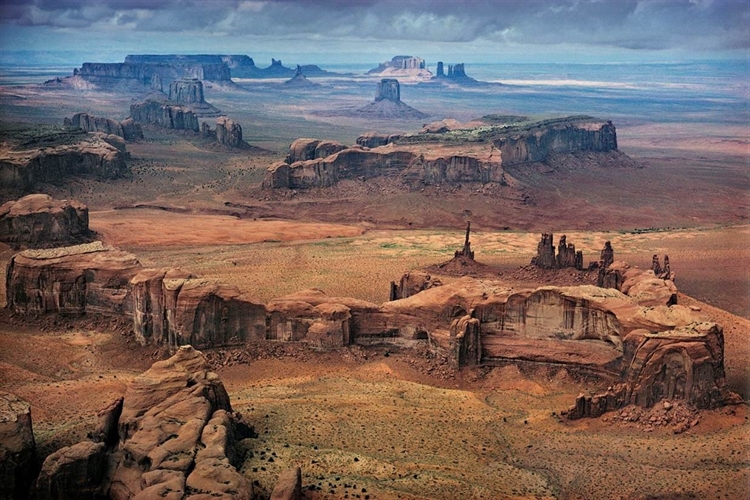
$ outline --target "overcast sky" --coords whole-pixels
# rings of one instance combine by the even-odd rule
[[[260,66],[270,62],[270,57],[283,58],[285,63],[378,62],[399,54],[417,55],[432,61],[439,59],[470,62],[607,62],[672,61],[715,58],[747,58],[750,53],[750,0],[434,0],[285,0],[263,1],[215,0],[0,0],[0,49],[5,50],[75,51],[89,56],[88,60],[119,61],[128,53],[234,53],[251,55]]]

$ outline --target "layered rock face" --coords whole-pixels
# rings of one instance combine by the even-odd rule
[[[42,250],[27,250],[14,255],[9,262],[6,278],[7,307],[18,314],[34,314],[55,313],[65,315],[80,315],[90,312],[125,315],[130,314],[132,307],[128,282],[142,268],[133,254],[105,246],[100,241],[76,246]]]
[[[170,104],[153,100],[146,100],[145,102],[131,105],[130,110],[130,114],[134,121],[143,124],[154,125],[165,128],[179,130],[187,130],[195,132],[199,132],[199,122],[197,117],[192,110],[182,106]]]
[[[403,274],[397,286],[396,282],[391,282],[391,288],[389,296],[391,301],[406,298],[428,289],[442,285],[441,279],[433,277],[427,273],[420,271],[411,271]]]
[[[373,148],[386,145],[396,141],[402,136],[399,134],[382,134],[375,131],[369,131],[359,136],[356,140],[356,144],[368,148]]]
[[[130,118],[120,122],[108,118],[92,116],[86,113],[77,113],[71,118],[64,118],[64,125],[79,128],[86,132],[99,132],[114,135],[121,137],[127,141],[133,141],[143,139],[143,133],[141,127]]]
[[[568,153],[576,151],[594,151],[603,152],[617,150],[617,142],[615,128],[611,121],[604,122],[581,118],[565,118],[542,122],[529,127],[524,127],[516,133],[511,133],[506,137],[499,138],[492,141],[501,153],[503,165],[544,161],[552,153]]]
[[[78,135],[71,135],[64,143],[52,144],[48,146],[18,146],[14,148],[0,146],[0,187],[30,191],[39,183],[59,184],[74,176],[83,175],[90,175],[100,180],[106,180],[120,177],[128,170],[125,161],[127,155],[126,151],[111,144],[116,143],[113,139],[123,140],[112,136],[104,136],[82,133]]]
[[[386,147],[367,150],[355,147],[340,149],[337,143],[324,143],[310,138],[293,142],[287,161],[276,163],[269,168],[264,185],[270,188],[302,189],[332,186],[341,180],[355,178],[368,179],[380,176],[399,177],[407,183],[429,185],[456,182],[501,182],[503,175],[501,166],[489,158],[483,158],[470,155],[441,154],[439,148],[433,151],[433,157],[427,157],[414,151]],[[367,140],[375,143],[381,141],[371,136]],[[318,156],[334,150],[334,154],[324,157]],[[296,158],[309,158],[304,160]]]
[[[203,83],[197,79],[180,79],[180,80],[171,81],[169,91],[169,100],[181,104],[205,103],[203,88]]]
[[[132,63],[128,62],[122,63],[84,63],[81,68],[74,71],[74,75],[82,77],[87,80],[95,82],[105,82],[115,80],[130,80],[139,82],[149,87],[156,75],[164,84],[179,79],[194,79],[224,82],[231,82],[230,68],[224,62],[214,63],[203,63],[187,61],[178,61],[176,62]]]
[[[396,102],[400,101],[400,86],[398,80],[394,79],[383,79],[378,83],[377,92],[375,97],[375,101],[386,99]]]
[[[242,128],[240,124],[226,117],[219,117],[216,122],[216,140],[221,144],[231,147],[239,148],[245,146],[242,136]]]
[[[557,255],[555,255],[555,249],[553,245],[553,235],[550,233],[543,233],[537,248],[537,255],[531,259],[531,264],[546,269],[559,269],[569,267],[581,270],[583,269],[583,252],[575,250],[575,245],[566,241],[566,236],[562,235],[559,240],[557,251]]]
[[[27,402],[10,393],[0,391],[0,498],[11,500],[20,500],[28,498],[35,468],[36,450],[32,427],[31,408]]]
[[[90,235],[88,224],[89,220],[87,206],[75,200],[53,200],[50,196],[43,194],[32,194],[15,201],[9,201],[0,207],[0,240],[15,246],[27,245],[32,246],[58,245],[62,244],[66,245],[87,239]]]
[[[209,370],[205,357],[190,346],[183,346],[168,360],[158,362],[130,383],[121,404],[121,414],[113,419],[113,424],[118,431],[118,439],[109,447],[103,442],[85,441],[57,451],[46,459],[35,487],[36,498],[109,498],[117,500],[164,498],[179,500],[222,499],[255,499],[252,484],[236,469],[243,457],[236,445],[240,440],[252,436],[252,431],[232,409],[228,395],[217,375]]]

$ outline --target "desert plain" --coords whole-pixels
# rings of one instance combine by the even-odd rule
[[[441,275],[435,266],[450,259],[463,242],[465,224],[470,221],[476,260],[490,267],[489,274],[519,286],[590,283],[590,274],[566,270],[538,273],[529,268],[541,232],[567,235],[588,262],[597,260],[605,241],[611,242],[618,259],[649,269],[652,255],[669,255],[680,293],[677,300],[724,327],[726,376],[729,387],[744,403],[701,412],[679,407],[692,427],[676,434],[674,425],[652,425],[667,410],[629,407],[597,418],[569,421],[559,415],[580,394],[606,389],[601,380],[568,372],[564,367],[530,363],[451,370],[422,345],[358,345],[324,353],[295,344],[253,344],[205,351],[227,389],[233,406],[257,432],[240,471],[268,496],[281,470],[301,466],[305,498],[619,498],[658,499],[747,498],[750,493],[749,411],[750,385],[750,229],[747,125],[740,114],[717,119],[713,108],[696,117],[633,111],[616,96],[579,95],[577,90],[556,89],[564,114],[590,113],[616,122],[619,148],[633,160],[624,164],[592,165],[584,155],[575,162],[509,166],[508,185],[457,184],[411,189],[392,179],[345,180],[330,188],[271,190],[262,186],[269,165],[285,156],[290,143],[300,136],[351,142],[368,130],[390,133],[418,130],[425,122],[447,118],[467,120],[491,113],[546,115],[547,101],[535,102],[540,90],[509,86],[481,92],[404,86],[402,98],[431,117],[427,120],[369,120],[330,113],[368,101],[375,79],[346,82],[321,80],[322,89],[293,92],[278,82],[241,82],[231,87],[206,87],[206,99],[242,124],[249,151],[224,148],[185,133],[146,128],[144,140],[127,144],[129,173],[109,182],[84,177],[38,187],[37,191],[89,205],[91,227],[99,240],[135,254],[144,267],[175,267],[234,286],[264,302],[308,287],[379,303],[388,300],[389,284],[408,270],[429,268],[447,284],[456,274]],[[4,310],[0,314],[0,386],[30,402],[40,455],[81,440],[92,429],[96,412],[124,392],[128,382],[169,353],[162,347],[137,345],[129,323],[106,317],[21,317]],[[78,89],[22,85],[0,88],[2,122],[61,124],[64,117],[80,111],[122,119],[141,94],[136,90]],[[15,250],[0,245],[0,268],[4,268]],[[685,95],[662,95],[665,106]],[[22,193],[2,192],[3,202]],[[4,280],[0,280],[0,304],[5,298]]]

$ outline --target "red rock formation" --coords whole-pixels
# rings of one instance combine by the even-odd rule
[[[651,269],[644,271],[639,268],[617,260],[606,268],[600,268],[597,285],[603,288],[613,288],[619,290],[628,295],[635,298],[643,305],[671,305],[677,303],[677,289],[673,282],[667,278],[656,277]]]
[[[0,147],[0,187],[16,189],[27,191],[32,189],[39,183],[59,184],[77,175],[91,175],[101,180],[118,178],[128,170],[125,161],[126,153],[106,141],[102,136],[82,133],[70,134],[65,141],[47,137],[51,145],[42,145],[38,143],[32,146],[9,148],[4,145]]]
[[[357,144],[364,147],[371,148],[386,145],[399,139],[400,135],[398,134],[382,134],[375,131],[369,131],[359,136],[356,141]]]
[[[71,118],[64,118],[64,125],[79,128],[87,132],[99,132],[114,135],[121,137],[127,141],[133,141],[143,139],[143,133],[141,127],[129,118],[122,122],[107,118],[93,116],[86,113],[77,113]]]
[[[0,240],[14,246],[26,245],[31,246],[41,246],[69,244],[86,240],[90,235],[88,224],[88,208],[83,204],[74,200],[53,200],[50,196],[43,194],[32,194],[15,201],[9,201],[0,207]]]
[[[234,468],[243,458],[235,448],[236,441],[252,436],[252,431],[232,409],[224,386],[215,373],[209,371],[205,357],[190,346],[183,346],[168,360],[158,362],[130,383],[122,403],[122,412],[119,416],[119,442],[109,451],[105,444],[85,441],[62,449],[46,458],[35,490],[38,498],[92,498],[105,497],[117,500],[161,498],[186,499],[218,498],[223,499],[254,499],[253,485]]]
[[[439,278],[433,278],[427,273],[420,271],[411,271],[403,274],[398,285],[395,282],[391,282],[390,300],[396,300],[406,298],[416,294],[422,291],[433,287],[443,285]]]
[[[302,486],[301,471],[301,467],[294,467],[296,468],[288,469],[280,474],[271,496],[271,500],[299,500],[302,498],[301,493]]]
[[[574,244],[566,242],[566,236],[562,235],[559,240],[557,253],[556,257],[553,242],[553,235],[550,233],[543,233],[537,248],[537,255],[531,259],[531,264],[543,268],[548,269],[572,267],[582,271],[583,267],[583,253],[580,251],[576,252]]]
[[[27,402],[10,393],[0,391],[0,498],[7,499],[19,499],[28,498],[31,485],[34,479],[33,475],[35,467],[36,453],[35,441],[32,428],[31,407]]]
[[[44,250],[27,250],[12,256],[7,271],[7,302],[10,309],[19,314],[33,314],[56,313],[66,315],[80,315],[90,312],[123,315],[129,314],[132,306],[128,282],[142,267],[133,254],[105,246],[100,241],[76,246]]]
[[[226,117],[219,117],[216,122],[216,140],[221,144],[231,147],[239,148],[247,146],[243,140],[242,135],[242,128],[240,124],[231,120]]]
[[[614,261],[614,252],[612,247],[610,241],[606,241],[605,246],[602,250],[600,256],[600,260],[599,267],[605,269],[611,265]]]

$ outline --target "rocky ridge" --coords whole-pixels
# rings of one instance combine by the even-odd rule
[[[93,440],[60,449],[45,460],[35,486],[36,498],[111,498],[117,500],[160,498],[200,500],[205,498],[248,499],[255,498],[252,484],[235,468],[243,460],[243,452],[239,442],[253,435],[252,431],[232,409],[228,395],[217,375],[210,371],[205,357],[190,346],[183,346],[168,360],[158,362],[130,383],[124,397],[115,402],[101,413],[99,428],[92,435]],[[109,443],[99,436],[114,436]]]
[[[138,342],[167,345],[174,349],[185,344],[214,347],[272,340],[302,342],[317,348],[331,349],[349,345],[426,340],[454,367],[511,362],[557,363],[612,381],[612,390],[597,399],[585,398],[568,414],[572,417],[593,416],[631,403],[648,407],[663,399],[684,400],[702,409],[720,405],[731,398],[724,381],[722,329],[688,308],[674,303],[675,288],[673,282],[655,277],[652,270],[642,271],[614,262],[608,269],[628,269],[620,289],[595,287],[590,285],[517,289],[499,280],[464,277],[446,286],[418,273],[402,278],[402,298],[379,305],[352,298],[329,296],[317,289],[305,290],[262,304],[232,287],[199,278],[175,269],[143,269],[132,255],[99,244],[46,251],[25,251],[13,257],[7,272],[8,307],[18,314],[53,313],[79,315],[89,311],[131,318]]]
[[[512,126],[473,125],[469,128],[435,130],[431,128],[415,134],[379,134],[371,131],[357,139],[357,145],[334,153],[325,158],[289,156],[285,162],[275,163],[269,167],[264,186],[270,188],[304,189],[316,187],[329,187],[344,179],[360,178],[364,180],[380,176],[399,178],[410,186],[473,182],[506,184],[505,167],[523,168],[526,163],[563,161],[562,157],[582,151],[615,154],[617,145],[615,129],[611,122],[598,120],[588,117],[571,117]],[[397,87],[385,85],[380,103],[399,96]]]

